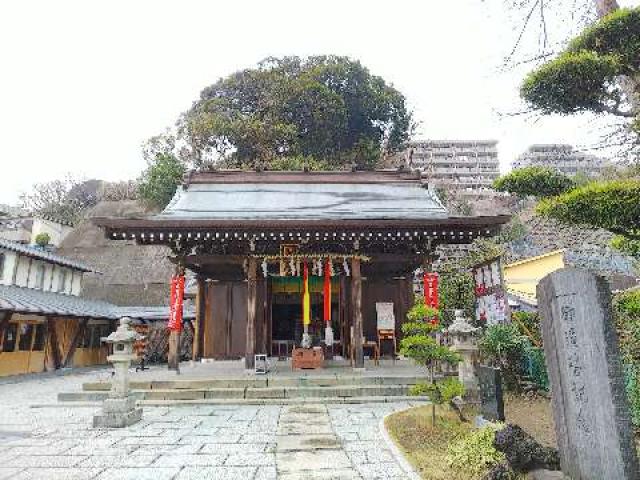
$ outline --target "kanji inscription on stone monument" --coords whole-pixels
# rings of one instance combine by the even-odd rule
[[[538,286],[538,303],[541,315],[545,354],[552,392],[552,404],[558,444],[563,472],[574,480],[600,480],[604,479],[639,480],[640,476],[623,380],[616,334],[612,318],[610,301],[611,295],[605,280],[587,271],[576,269],[561,269],[545,277]]]

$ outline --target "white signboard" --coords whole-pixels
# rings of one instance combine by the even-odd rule
[[[376,302],[377,322],[377,330],[395,330],[394,304],[390,302],[389,303],[383,302]]]

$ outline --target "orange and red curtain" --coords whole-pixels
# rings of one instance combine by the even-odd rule
[[[171,280],[170,303],[170,307],[168,325],[166,326],[171,330],[180,332],[182,328],[183,310],[183,305],[185,281],[184,275],[174,275]]]
[[[305,261],[303,269],[303,297],[302,301],[303,315],[303,325],[310,325],[310,303],[309,280],[308,264]]]
[[[324,284],[323,288],[324,314],[324,320],[328,327],[331,323],[331,272],[330,261],[326,260],[324,268]]]

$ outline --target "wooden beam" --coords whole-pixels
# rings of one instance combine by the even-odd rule
[[[204,278],[199,275],[196,278],[197,284],[196,307],[196,313],[194,323],[194,331],[192,351],[192,360],[196,361],[202,358],[203,346],[205,306],[206,296],[206,286]]]
[[[248,313],[247,320],[246,334],[245,367],[252,370],[255,366],[255,360],[254,356],[256,352],[256,315],[257,307],[256,303],[257,297],[257,260],[253,257],[249,257],[248,261],[247,276],[248,283],[247,302]]]
[[[364,368],[364,362],[363,345],[362,341],[363,333],[362,300],[362,282],[360,264],[360,259],[356,257],[352,259],[352,267],[351,271],[352,281],[352,290],[351,294],[352,300],[354,335],[352,339],[354,352],[354,368]]]
[[[5,331],[10,321],[13,314],[14,313],[9,311],[5,311],[0,313],[0,344],[2,344]]]
[[[89,319],[85,318],[78,321],[78,327],[75,332],[73,336],[66,354],[61,364],[61,368],[67,367],[69,363],[72,359],[77,347],[80,340],[86,329]]]
[[[50,351],[52,370],[60,369],[61,364],[61,357],[55,325],[55,321],[50,317],[46,317],[46,320],[48,343]]]
[[[176,330],[169,330],[168,353],[168,369],[173,370],[179,371],[180,351],[180,340],[181,332]]]

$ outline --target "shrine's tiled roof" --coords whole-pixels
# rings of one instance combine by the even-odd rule
[[[307,173],[298,175],[289,174],[285,178],[292,181],[288,183],[283,180],[283,174],[273,172],[269,174],[258,174],[253,178],[246,174],[233,182],[216,182],[215,176],[206,184],[207,177],[179,189],[173,199],[163,212],[155,217],[159,220],[182,219],[239,220],[273,221],[284,220],[414,220],[447,218],[447,211],[433,191],[420,182],[396,175],[376,176],[359,173],[353,175],[353,180],[349,182],[349,174],[333,175]]]

